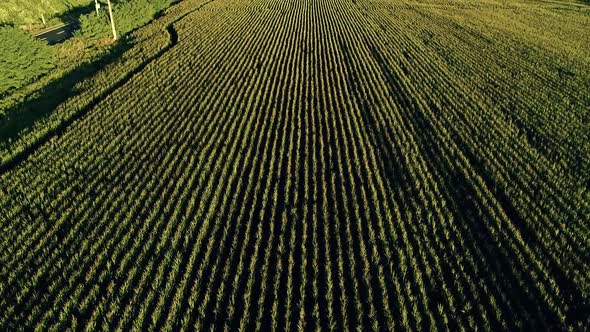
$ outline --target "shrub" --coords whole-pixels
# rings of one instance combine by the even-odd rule
[[[123,35],[148,22],[160,11],[170,5],[171,0],[131,0],[113,3],[116,27],[119,34]],[[99,17],[94,12],[81,17],[80,22],[81,28],[79,33],[82,37],[91,38],[97,38],[108,37],[111,32],[110,24],[107,7],[103,4]]]
[[[53,50],[43,42],[36,39],[28,33],[17,28],[9,26],[0,26],[0,43],[2,50],[2,55],[0,58],[0,97],[9,90],[20,87],[25,84],[46,73],[54,67],[54,57]]]

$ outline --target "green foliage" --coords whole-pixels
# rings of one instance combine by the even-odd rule
[[[41,75],[43,75],[54,67],[54,55],[51,48],[41,41],[36,39],[28,33],[20,29],[8,26],[0,27],[0,44],[2,48],[0,56],[0,96],[7,91],[13,88],[17,88]]]
[[[118,30],[119,33],[123,35],[138,27],[143,25],[150,21],[159,11],[169,6],[171,0],[131,0],[115,5],[116,16],[115,18]]]
[[[41,15],[43,14],[46,19],[68,11],[76,7],[90,4],[90,0],[2,0],[0,3],[0,22],[19,24],[41,23]]]
[[[117,31],[121,36],[147,23],[160,11],[170,5],[171,0],[128,0],[130,1],[112,2]],[[79,34],[84,37],[89,38],[97,38],[108,37],[111,33],[108,11],[106,4],[102,4],[98,17],[95,12],[86,15],[82,15],[80,19],[81,27]]]
[[[108,12],[103,9],[98,16],[94,13],[86,15],[82,15],[80,18],[80,29],[75,32],[76,35],[86,38],[100,38],[108,36],[111,31],[109,23]]]

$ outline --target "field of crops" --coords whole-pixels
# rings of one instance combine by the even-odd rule
[[[58,108],[54,119],[33,130],[15,146],[3,145],[2,156],[12,156],[0,174],[0,330],[154,330],[200,329],[375,330],[590,330],[590,6],[571,1],[327,0],[184,0],[157,22],[137,32],[138,43],[123,64],[107,67],[87,89]]]

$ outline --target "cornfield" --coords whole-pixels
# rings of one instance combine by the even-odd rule
[[[87,80],[43,122],[2,148],[4,167],[0,177],[0,327],[9,330],[312,330],[589,330],[590,324],[590,7],[573,2],[409,0],[184,0],[161,17],[133,33],[134,47],[120,60]]]

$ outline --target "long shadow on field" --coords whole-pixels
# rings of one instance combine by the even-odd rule
[[[484,280],[484,284],[494,292],[494,288],[506,294],[508,299],[496,299],[498,305],[508,320],[508,324],[513,324],[517,320],[521,320],[525,325],[543,321],[550,326],[560,327],[559,319],[550,307],[541,300],[543,295],[533,287],[533,293],[529,294],[520,287],[519,279],[524,278],[525,283],[536,285],[526,271],[515,272],[510,252],[498,242],[480,220],[482,208],[481,203],[477,201],[473,185],[451,164],[452,160],[444,160],[441,156],[445,154],[443,143],[436,136],[436,129],[404,86],[399,83],[403,79],[388,64],[378,50],[368,42],[374,59],[379,65],[383,76],[388,83],[389,94],[401,111],[400,117],[404,122],[411,123],[416,130],[412,134],[420,146],[421,155],[426,156],[425,160],[429,169],[439,180],[444,198],[452,203],[449,208],[453,214],[462,238],[467,239],[465,245],[470,252],[479,254],[485,264],[477,266],[478,272],[468,269],[464,272],[474,281]],[[395,144],[391,138],[396,137],[395,130],[382,126],[375,114],[376,110],[363,103],[358,105],[362,112],[363,123],[368,129],[371,144],[378,152],[382,172],[389,188],[395,192],[405,192],[408,197],[415,197],[416,189],[409,181],[409,169],[400,157],[403,152]],[[563,272],[555,262],[551,262],[551,271],[562,289],[568,293],[563,296],[571,309],[567,313],[567,322],[577,321],[585,309],[580,307],[585,302],[576,286]],[[534,232],[530,230],[506,197],[500,195],[498,199],[512,221],[521,231],[529,246],[534,247],[541,245]],[[466,280],[463,276],[452,275],[452,269],[457,270],[457,263],[453,258],[453,252],[446,246],[434,250],[451,259],[440,259],[445,281],[451,286],[457,277],[462,285]],[[476,292],[472,295],[467,294],[467,301],[473,304],[481,303],[488,307],[492,305],[484,295],[481,285],[475,285]],[[361,83],[357,75],[352,71],[349,83],[356,95],[362,98],[362,92],[358,87]],[[447,303],[437,285],[427,287],[427,292],[441,303]],[[340,45],[349,68],[354,68],[346,46]],[[466,320],[469,313],[459,313],[450,320]],[[471,162],[481,170],[482,166],[475,162],[474,156],[467,154]],[[500,326],[498,322],[491,318],[492,328]],[[491,181],[487,174],[483,174],[487,182]],[[437,308],[430,308],[435,312]]]
[[[0,125],[0,144],[7,143],[17,138],[36,123],[46,118],[55,110],[57,106],[81,92],[71,90],[79,82],[97,73],[102,67],[115,62],[122,54],[133,46],[133,42],[128,40],[121,40],[112,50],[95,61],[80,66],[60,79],[54,81],[44,88],[39,95],[26,100],[14,110],[9,113]],[[166,31],[169,35],[170,40],[168,44],[153,56],[143,61],[140,65],[133,69],[109,88],[96,96],[84,107],[68,119],[63,120],[60,124],[53,128],[31,143],[22,151],[0,166],[0,175],[18,165],[37,149],[56,135],[61,135],[68,126],[85,115],[103,99],[122,86],[149,64],[163,55],[178,43],[178,35],[173,25],[215,0],[210,0],[182,15],[166,26]],[[162,15],[161,11],[154,19]],[[173,4],[180,2],[176,0]]]
[[[33,126],[34,123],[45,118],[54,111],[56,107],[68,99],[77,95],[82,92],[74,90],[76,84],[93,75],[102,68],[112,63],[123,53],[133,46],[130,42],[122,41],[109,52],[92,62],[83,64],[74,69],[59,79],[52,81],[38,93],[27,99],[12,110],[8,114],[2,123],[0,123],[0,144],[18,137],[20,133]]]
[[[77,83],[95,74],[102,68],[117,61],[122,54],[133,46],[133,42],[122,40],[109,52],[95,61],[78,67],[63,77],[50,83],[39,95],[25,101],[7,116],[5,121],[0,124],[0,143],[8,143],[31,128],[35,123],[47,118],[59,105],[82,92],[73,90]],[[153,56],[147,59],[107,89],[97,95],[84,107],[69,118],[65,119],[61,123],[44,134],[38,139],[29,145],[21,152],[4,164],[0,164],[0,174],[12,169],[23,161],[33,152],[56,135],[61,135],[68,126],[85,115],[103,99],[122,86],[154,60],[160,57],[175,45],[179,39],[173,25],[168,25],[167,30],[170,36],[169,44]]]
[[[472,184],[460,174],[450,162],[445,162],[439,157],[444,153],[443,148],[444,143],[434,135],[437,130],[432,122],[419,108],[415,107],[411,112],[402,117],[414,122],[414,127],[420,129],[414,132],[416,138],[423,143],[424,155],[428,156],[429,169],[441,169],[443,174],[447,172],[448,176],[442,176],[445,189],[449,190],[453,199],[457,205],[456,211],[460,216],[467,215],[472,218],[460,218],[466,222],[465,226],[470,227],[476,238],[487,242],[481,242],[476,246],[481,248],[483,243],[493,243],[490,231],[481,227],[480,216],[475,190]],[[568,307],[564,309],[566,316],[566,324],[576,324],[587,319],[587,314],[590,310],[590,305],[576,284],[550,256],[541,257],[548,263],[549,273],[557,282],[562,292],[560,296]],[[539,249],[534,252],[543,252],[546,248],[536,232],[530,228],[526,221],[513,205],[510,199],[503,190],[498,188],[492,191],[504,211],[519,231],[529,247]],[[558,317],[545,303],[541,304],[542,294],[534,294],[534,298],[529,297],[524,303],[524,309],[534,316],[534,305],[541,307],[541,314],[539,318],[556,327],[560,325]],[[395,96],[395,91],[404,91],[403,87],[399,85],[400,80],[389,67],[376,48],[371,46],[373,56],[380,66],[383,74],[389,83],[390,95]],[[469,148],[461,149],[471,165],[473,165],[485,182],[487,188],[495,188],[493,177],[478,157]],[[510,252],[506,252],[505,258],[498,255],[503,249],[499,243],[494,243],[495,247],[488,248],[489,258],[486,262],[499,258],[505,268],[511,267],[513,258],[509,256]],[[507,288],[513,292],[508,295],[518,296],[519,289],[518,284],[514,284],[515,288]],[[433,103],[429,103],[429,107],[436,113],[443,112]],[[455,136],[459,146],[466,146],[460,142],[459,138]],[[523,294],[518,298],[527,299],[527,294]],[[525,278],[528,271],[523,271]],[[530,279],[531,285],[536,281]],[[507,275],[502,271],[502,277]],[[407,92],[403,96],[410,96]],[[515,272],[505,271],[511,274]],[[526,313],[524,319],[528,319]]]

